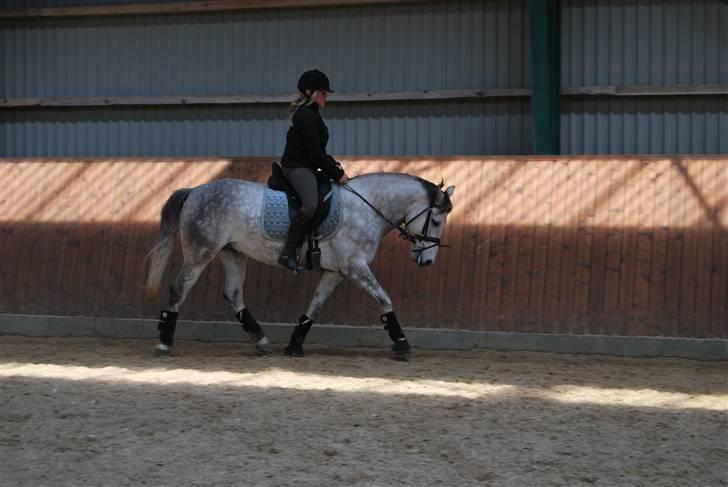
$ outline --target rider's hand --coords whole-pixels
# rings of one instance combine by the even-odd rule
[[[340,185],[344,185],[345,184],[349,181],[349,177],[345,174],[340,178],[339,183]]]

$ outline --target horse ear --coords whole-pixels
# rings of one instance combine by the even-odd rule
[[[445,191],[450,198],[454,192],[455,188],[455,186],[449,186]]]
[[[438,187],[439,188],[441,189],[444,185],[444,177],[439,184]]]

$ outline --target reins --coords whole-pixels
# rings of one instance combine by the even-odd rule
[[[427,236],[427,233],[432,213],[433,206],[427,207],[411,218],[408,221],[396,224],[389,219],[377,208],[373,205],[363,196],[355,190],[347,183],[343,185],[345,189],[351,192],[357,196],[379,216],[383,219],[393,228],[399,232],[399,237],[414,244],[418,242],[429,242],[432,244],[412,251],[417,252],[422,252],[434,247],[450,247],[449,245],[441,244],[439,238]],[[413,221],[425,212],[429,212],[428,213],[422,232],[414,235],[407,230],[407,226]]]

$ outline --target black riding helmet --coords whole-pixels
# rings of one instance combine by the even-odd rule
[[[316,69],[315,69],[304,72],[301,76],[298,82],[298,89],[300,92],[305,94],[306,90],[334,92],[330,88],[330,84],[329,79],[326,74]]]

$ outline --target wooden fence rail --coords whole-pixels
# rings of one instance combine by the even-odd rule
[[[376,171],[405,172],[455,185],[454,208],[442,238],[453,247],[441,250],[433,267],[420,269],[407,259],[408,244],[389,234],[372,268],[391,296],[405,326],[549,333],[728,338],[728,157],[634,157],[484,158],[343,158],[350,175]],[[175,188],[194,186],[215,178],[229,177],[265,181],[271,158],[240,159],[0,159],[0,313],[20,313],[155,318],[162,304],[143,304],[144,257],[155,241],[160,207]],[[254,264],[249,269],[245,301],[261,321],[292,322],[305,308],[315,286],[316,275],[292,276],[280,269]],[[232,319],[232,313],[222,299],[222,272],[216,262],[203,274],[181,312],[181,319]],[[377,323],[378,308],[362,292],[347,283],[337,290],[323,311],[320,322],[361,325]]]

